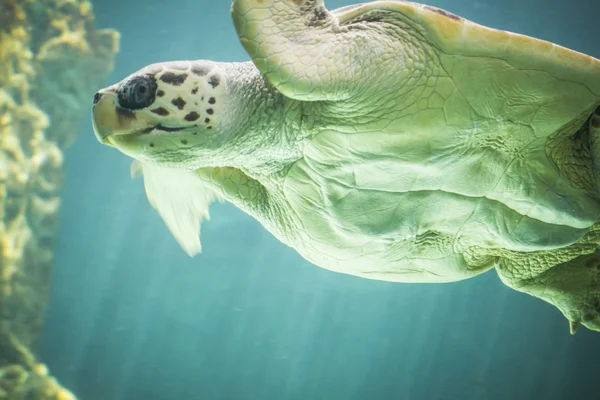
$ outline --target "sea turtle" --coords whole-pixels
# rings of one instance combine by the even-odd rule
[[[505,285],[555,304],[570,322],[572,334],[581,325],[600,331],[600,213],[600,177],[597,165],[600,154],[600,61],[545,41],[482,26],[437,8],[405,1],[376,1],[328,11],[321,0],[232,0],[231,12],[238,36],[253,62],[231,63],[188,61],[154,64],[95,94],[92,119],[97,139],[136,159],[133,169],[143,173],[147,197],[183,248],[191,255],[200,252],[199,227],[213,199],[226,199],[261,222],[273,235],[319,267],[367,278],[400,282],[449,282],[473,277],[494,267]]]

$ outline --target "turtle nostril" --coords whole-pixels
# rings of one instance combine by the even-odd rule
[[[99,92],[98,92],[94,95],[93,104],[97,104],[102,96]]]

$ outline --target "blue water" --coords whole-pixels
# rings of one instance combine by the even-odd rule
[[[77,143],[66,153],[67,177],[53,281],[53,292],[39,354],[59,379],[83,400],[271,399],[491,399],[598,399],[600,335],[583,329],[571,338],[567,322],[554,307],[503,286],[493,270],[472,280],[449,284],[396,284],[359,279],[317,268],[277,241],[254,220],[227,203],[212,206],[212,220],[202,226],[203,254],[191,259],[185,255],[146,200],[141,181],[129,180],[129,158],[97,142],[87,120]],[[99,26],[115,28],[122,33],[122,50],[107,85],[152,62],[201,58],[223,61],[247,60],[230,20],[228,0],[97,0],[94,5]],[[481,0],[433,0],[429,3],[483,24],[536,36],[600,57],[600,6],[590,0]],[[330,10],[352,2],[328,0]]]

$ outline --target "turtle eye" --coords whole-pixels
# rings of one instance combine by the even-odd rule
[[[125,81],[120,87],[118,91],[118,97],[119,105],[125,108],[132,109],[141,109],[149,106],[154,102],[157,88],[156,82],[154,78],[147,76],[135,76]]]

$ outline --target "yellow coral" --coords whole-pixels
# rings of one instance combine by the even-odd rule
[[[75,396],[70,392],[67,390],[63,388],[62,388],[58,390],[56,394],[56,400],[76,400]]]
[[[45,364],[41,363],[36,363],[38,364],[34,365],[32,369],[34,373],[35,373],[40,376],[44,376],[43,377],[47,376],[49,372],[47,367]]]
[[[19,317],[9,321],[0,319],[0,365],[6,365],[5,355],[17,352],[23,360],[24,377],[30,371],[35,379],[12,381],[25,387],[19,389],[20,393],[28,392],[28,385],[40,386],[35,393],[45,393],[44,399],[74,400],[75,396],[61,387],[49,374],[45,365],[37,362],[28,349],[37,337],[49,291],[49,281],[39,278],[49,276],[52,260],[52,248],[60,202],[59,193],[63,178],[63,161],[62,148],[73,141],[78,132],[82,115],[80,104],[89,99],[104,77],[113,67],[114,57],[118,49],[119,35],[111,30],[96,30],[91,3],[86,0],[0,0],[4,4],[0,9],[0,308],[7,311],[2,315]],[[4,349],[5,343],[12,343],[13,349]],[[0,380],[8,370],[0,368]],[[1,330],[2,326],[10,326],[11,332]]]

